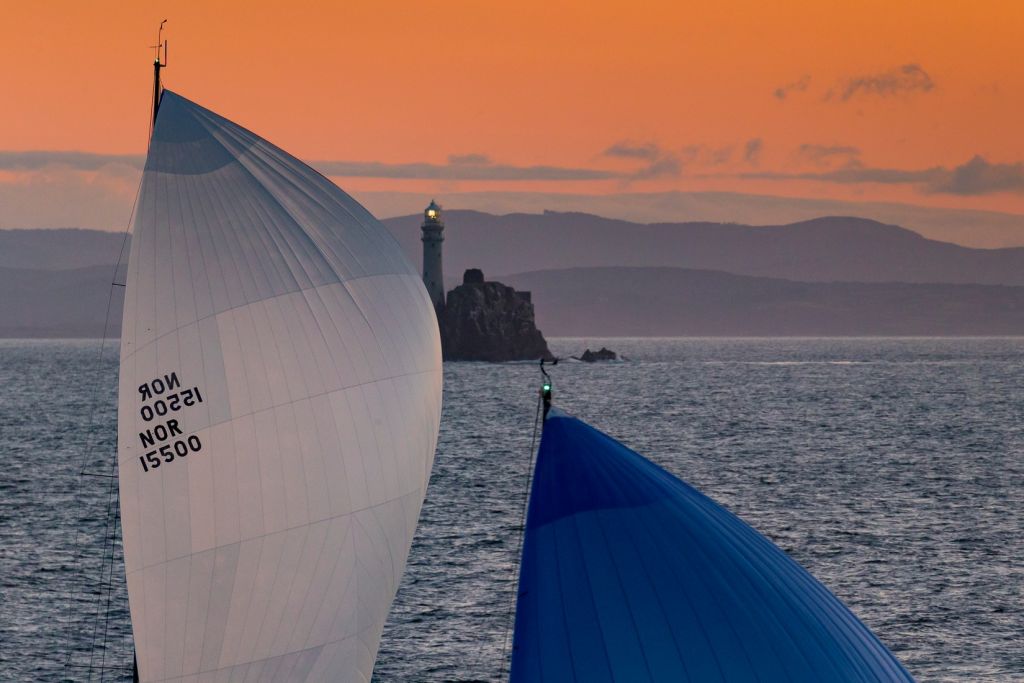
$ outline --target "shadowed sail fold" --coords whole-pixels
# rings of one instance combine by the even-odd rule
[[[712,500],[618,442],[578,420],[553,410],[545,422],[528,511],[513,646],[511,677],[512,682],[693,681],[909,681],[913,679],[883,644],[830,592],[770,541]]]
[[[231,122],[167,90],[156,120],[134,223],[122,331],[119,415],[119,473],[126,573],[139,670],[142,681],[369,681],[386,615],[399,584],[431,470],[441,407],[441,353],[435,315],[421,280],[386,230],[357,202],[300,161]]]

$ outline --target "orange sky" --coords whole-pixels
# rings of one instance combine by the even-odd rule
[[[337,178],[346,189],[435,191],[508,190],[596,193],[675,190],[722,190],[791,196],[887,201],[1024,213],[1024,138],[1019,127],[1024,105],[1024,1],[852,2],[747,2],[287,2],[50,2],[5,4],[0,31],[0,152],[77,150],[106,154],[131,154],[145,151],[153,40],[160,19],[166,18],[170,52],[167,86],[255,131],[306,160],[448,164],[449,155],[486,155],[489,165],[605,170],[612,177],[601,180],[436,180],[359,177]],[[938,178],[877,182],[877,170],[922,171],[941,166]],[[949,172],[979,154],[985,161],[979,181],[967,183]],[[46,170],[0,167],[0,183],[26,182],[23,175]],[[633,149],[631,158],[604,154],[614,144]],[[837,169],[853,169],[853,175],[821,179]]]

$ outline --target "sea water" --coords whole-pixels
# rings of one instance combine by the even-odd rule
[[[564,357],[604,345],[627,357],[625,362],[590,364],[568,361],[551,368],[556,404],[614,436],[726,505],[802,563],[853,609],[921,681],[1024,681],[1024,339],[555,339],[551,348]],[[116,351],[110,341],[101,355],[99,341],[0,341],[0,679],[14,681],[123,680],[131,661],[131,640],[116,523],[116,481],[111,479],[116,433]],[[499,681],[508,651],[523,505],[531,458],[540,374],[535,364],[445,364],[445,402],[434,472],[404,578],[382,638],[375,681]]]

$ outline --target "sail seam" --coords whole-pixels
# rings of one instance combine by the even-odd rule
[[[259,663],[282,657],[291,656],[318,649],[322,649],[334,644],[339,643],[355,638],[360,638],[364,633],[373,629],[376,625],[372,625],[353,634],[317,645],[266,657],[235,664],[209,669],[201,669],[194,673],[166,678],[156,680],[163,683],[186,680],[198,675],[218,672],[242,666],[250,667]]]
[[[196,281],[192,263],[192,251],[187,233],[182,230],[185,243],[184,252],[185,263],[188,269],[190,290],[192,295],[193,310],[198,315],[199,308],[196,289]],[[181,225],[185,225],[184,218],[186,209],[193,219],[192,225],[199,225],[195,220],[195,209],[187,185],[184,189],[176,183],[179,199],[188,196],[189,202],[179,201],[182,220]],[[207,377],[206,356],[203,339],[198,321],[196,327],[203,377]],[[202,263],[209,298],[212,309],[213,294],[203,252],[201,248],[197,252]],[[186,605],[191,604],[193,563],[189,561],[188,572],[188,587],[186,597]],[[216,540],[217,520],[217,507],[214,503],[211,512],[213,523],[213,536]],[[211,463],[210,472],[211,490],[217,490],[216,470]],[[180,663],[181,671],[185,670],[188,653],[187,647],[183,646]],[[212,419],[211,408],[206,406],[207,421]],[[211,577],[210,589],[207,594],[207,602],[209,602],[212,591],[213,582]],[[203,635],[205,635],[208,625],[208,619],[203,622]],[[185,628],[188,629],[188,614],[186,608]],[[199,662],[202,662],[202,648],[199,650]],[[232,577],[232,591],[234,588],[234,582],[237,577]],[[181,349],[179,345],[179,364]],[[197,242],[200,236],[195,235]]]
[[[328,523],[321,543],[317,552],[316,558],[312,564],[312,570],[309,575],[300,605],[304,606],[308,604],[310,591],[312,590],[317,568],[320,564],[322,558],[329,538],[330,523]],[[286,650],[295,639],[300,622],[301,608],[298,614],[293,621],[291,630],[287,640],[284,641]]]
[[[806,570],[786,556],[782,557],[767,555],[759,559],[764,566],[785,569],[792,579],[803,584],[817,595],[798,596],[787,591],[779,591],[780,599],[792,605],[794,601],[809,612],[817,608],[826,616],[829,623],[835,627],[835,631],[853,650],[857,650],[852,639],[857,637],[855,630],[850,628],[849,615],[837,610],[834,601],[838,601],[831,592],[821,593],[814,582],[807,582],[803,574]],[[729,528],[723,521],[712,515],[708,515],[708,520],[721,531],[724,542],[739,550],[742,546],[741,530]],[[808,629],[822,652],[836,672],[842,671],[843,667],[824,644],[820,641],[820,635],[812,629]],[[847,663],[854,665],[863,674],[868,673],[859,664],[866,663],[861,661],[854,662],[847,658]],[[794,567],[784,560],[788,560],[796,564],[799,571],[793,571]],[[748,561],[753,568],[753,558],[747,557]],[[754,542],[761,541],[754,535]]]
[[[289,208],[285,206],[281,199],[269,190],[266,184],[260,181],[253,172],[243,161],[243,155],[252,160],[257,160],[251,152],[255,144],[247,146],[240,154],[232,154],[225,142],[220,138],[220,134],[231,135],[231,130],[224,126],[213,129],[204,123],[203,127],[225,152],[233,156],[239,168],[262,190],[272,203],[280,209],[298,229],[299,233],[308,239],[331,269],[333,273],[343,285],[352,278],[343,280],[331,264],[331,259],[324,258],[324,249],[327,245],[322,246],[303,228],[302,224]],[[270,164],[261,161],[269,172],[275,172],[278,177],[300,192],[309,200],[317,204],[327,213],[336,219],[334,213],[308,192],[300,187],[290,178],[285,177]],[[341,242],[344,249],[355,262],[358,268],[364,272],[369,269],[361,263],[358,257],[349,246]],[[368,326],[372,327],[363,309],[348,292]],[[362,228],[362,223],[349,212],[349,216]],[[345,262],[331,249],[336,261]],[[200,107],[195,105],[201,115],[207,112]],[[236,128],[242,128],[234,124]],[[291,156],[283,153],[287,157]]]
[[[637,641],[637,646],[642,659],[650,681],[655,682],[655,678],[643,643],[640,639],[640,631],[633,605],[629,598],[629,594],[623,581],[619,564],[616,560],[615,553],[609,552],[610,565],[620,591],[624,598],[622,603],[629,615]],[[601,536],[604,548],[612,548],[609,540],[600,511],[596,511],[594,516],[598,522],[594,525],[597,533]],[[577,541],[582,544],[582,540],[579,527],[579,514],[573,514],[572,519]],[[611,659],[609,655],[609,664],[611,664]]]
[[[301,227],[301,223],[288,207],[260,181],[243,160],[242,155],[237,155],[237,164],[266,194],[274,204],[280,208],[299,229],[300,233],[307,238],[331,269],[333,273],[340,281],[344,290],[363,318],[379,347],[384,345],[370,321],[366,311],[355,296],[347,283],[355,281],[360,278],[342,278],[331,265],[331,260],[324,257],[324,248],[330,246],[326,244],[322,245]],[[319,206],[334,219],[339,220],[332,210],[309,192],[298,186],[292,178],[285,176],[271,164],[257,156],[252,150],[260,148],[255,144],[249,146],[244,150],[245,158],[255,164],[261,164],[267,173],[274,173],[280,179],[302,193],[305,197]],[[368,269],[345,242],[339,240],[341,245],[355,261],[359,269],[364,271]],[[217,134],[221,133],[227,135],[231,133],[227,129],[209,130],[223,148],[228,148]],[[365,226],[346,207],[342,206],[348,215],[365,233]],[[336,259],[342,261],[335,251],[331,249]],[[289,156],[277,149],[278,154]],[[384,273],[388,274],[409,274],[407,273]],[[321,175],[325,181],[331,182]]]
[[[338,545],[338,550],[334,563],[331,567],[331,574],[325,586],[328,590],[335,585],[338,568],[342,563],[343,550],[346,543],[351,543],[354,549],[356,541],[354,526],[350,520],[346,528],[344,537]],[[311,629],[304,642],[308,642],[320,619],[327,602],[321,599],[311,623]],[[339,600],[343,602],[349,588],[352,577],[351,573],[343,585],[342,590],[338,592]],[[332,620],[327,629],[327,634],[332,632],[336,620]]]
[[[685,591],[679,593],[693,617],[693,621],[706,643],[720,678],[725,681],[725,674],[717,653],[712,645],[712,639],[693,606],[693,602]],[[683,646],[679,641],[674,630],[672,630],[672,641],[676,648],[676,652],[679,657],[679,662],[685,672],[688,680],[695,680],[690,674],[686,664],[686,658],[683,651]],[[649,579],[650,573],[644,556],[633,537],[627,537],[627,541],[633,549],[639,561],[640,568]],[[651,580],[651,589],[658,600],[658,606],[668,624],[670,615],[665,611],[663,596],[658,594],[656,586]],[[646,534],[652,546],[656,545],[654,536],[650,529],[644,524],[638,524],[637,528]],[[678,586],[686,585],[675,569],[667,561],[666,563]]]
[[[218,550],[250,541],[262,539],[275,534],[280,534],[310,526],[314,524],[335,520],[342,517],[346,517],[377,508],[382,507],[420,492],[423,489],[420,487],[386,500],[325,518],[312,521],[307,523],[284,528],[253,537],[242,539],[221,545],[167,558],[126,572],[126,574],[136,574],[186,557],[190,557],[214,550]]]
[[[723,544],[730,546],[746,561],[750,570],[767,582],[772,578],[770,573],[762,571],[775,565],[776,568],[790,570],[790,567],[778,562],[779,558],[769,556],[759,558],[746,551],[738,529],[731,528],[715,515],[716,510],[706,505],[704,499],[698,498],[701,505],[700,510],[705,513],[705,520],[709,525],[718,528],[722,535]],[[806,628],[810,636],[831,666],[832,671],[826,672],[816,671],[816,674],[826,678],[840,672],[842,668],[825,646],[821,643],[819,634],[812,628]],[[756,595],[762,604],[765,615],[778,624],[778,630],[783,633],[794,643],[806,642],[806,636],[802,639],[797,638],[790,627],[779,621],[768,605],[763,602],[762,596]],[[801,611],[795,608],[794,601],[804,608],[814,607],[794,596],[790,596],[788,591],[779,590],[776,595],[798,615]],[[819,669],[805,654],[805,648],[795,647],[798,653],[811,671]],[[776,651],[779,661],[784,665],[784,658]],[[839,624],[830,616],[829,620],[838,628]],[[749,578],[744,575],[745,581],[753,588]],[[818,601],[813,601],[820,606],[824,606]]]
[[[137,345],[133,351],[121,357],[122,362],[164,338],[179,331],[183,328],[203,321],[250,305],[281,298],[294,294],[308,292],[335,285],[343,285],[347,282],[351,282],[368,279],[397,277],[402,278],[412,278],[413,276],[407,274],[391,273],[379,273],[370,275],[362,275],[343,281],[329,282],[302,289],[284,292],[271,297],[240,303],[197,318],[193,321],[186,322],[175,328],[159,335],[141,345]]]
[[[339,216],[331,207],[321,199],[322,191],[315,195],[298,184],[295,178],[299,170],[305,169],[312,172],[316,178],[334,188],[340,189],[328,179],[310,166],[269,142],[236,124],[231,124],[231,127],[221,125],[207,130],[225,150],[228,146],[220,136],[232,139],[244,149],[235,157],[246,172],[262,185],[253,172],[242,162],[243,157],[268,173],[272,173],[276,178],[298,192],[304,197],[340,223]],[[344,216],[350,219],[366,231],[363,221],[353,213],[350,208],[339,202],[337,206],[344,212]],[[366,269],[355,252],[349,245],[342,241],[341,245],[361,269]],[[215,124],[217,115],[196,105],[199,115],[205,119],[214,119],[211,123]],[[272,199],[294,220],[298,222],[292,214],[275,196],[271,195]],[[255,138],[251,143],[241,138],[239,130]],[[312,237],[303,231],[318,250],[323,251]],[[291,172],[287,175],[282,172],[282,168]],[[361,235],[372,240],[373,235]],[[298,168],[295,168],[293,161],[298,163]],[[337,253],[332,250],[337,258]]]

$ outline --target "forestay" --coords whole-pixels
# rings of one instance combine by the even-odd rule
[[[690,681],[912,681],[910,675],[869,629],[817,580],[768,540],[718,504],[613,439],[578,420],[553,410],[545,422],[528,512],[513,645],[511,680],[515,682]]]
[[[129,598],[140,675],[143,681],[369,681],[383,625],[402,573],[431,470],[441,406],[441,357],[436,318],[422,283],[386,230],[359,204],[318,173],[257,136],[169,91],[164,92],[154,129],[134,225],[122,331],[119,418],[120,497]]]

